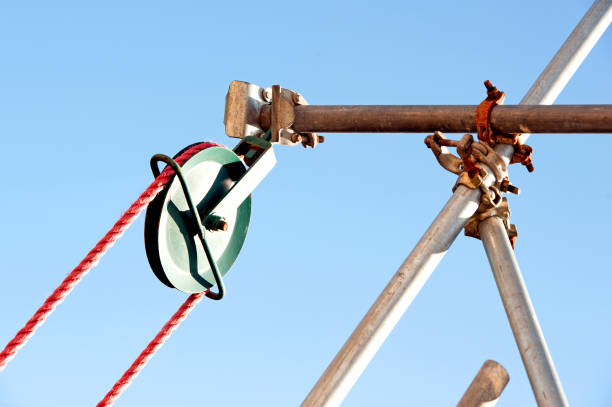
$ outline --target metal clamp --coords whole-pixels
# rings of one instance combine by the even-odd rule
[[[201,242],[212,272],[215,281],[219,291],[216,293],[209,291],[204,294],[209,298],[215,300],[221,300],[225,294],[225,286],[221,275],[204,236],[204,232],[200,216],[193,201],[180,167],[176,161],[165,155],[161,154],[157,154],[152,157],[150,162],[152,171],[155,179],[161,174],[157,165],[158,161],[163,161],[174,170],[180,181],[184,195],[188,204],[192,219],[195,225],[194,229]],[[223,231],[223,221],[214,217],[209,220],[207,215],[206,221],[213,227],[217,226]]]
[[[496,180],[495,186],[503,192],[520,193],[520,189],[510,184],[507,175],[507,167],[506,162],[503,157],[487,144],[483,142],[474,142],[472,135],[468,134],[464,135],[461,140],[454,140],[446,139],[441,132],[437,131],[425,138],[425,144],[431,149],[440,165],[447,170],[460,176],[452,191],[454,191],[458,185],[464,185],[469,188],[474,189],[481,186],[484,178],[487,174],[486,170],[478,165],[480,163],[485,164],[492,172]],[[459,157],[458,157],[448,151],[447,147],[456,147]]]
[[[262,90],[263,98],[271,102],[270,119],[271,142],[287,145],[294,145],[301,143],[305,149],[309,145],[312,149],[318,144],[324,142],[324,137],[319,136],[315,133],[297,133],[292,128],[295,117],[294,107],[298,105],[306,105],[308,104],[302,95],[295,91],[283,88],[279,85],[273,85],[270,91],[267,89]],[[262,115],[264,110],[262,108]],[[267,95],[270,95],[269,99]]]
[[[308,104],[304,97],[298,92],[275,85],[270,88],[262,88],[250,83],[239,81],[233,81],[230,85],[226,98],[224,122],[227,136],[244,139],[249,136],[262,137],[267,130],[271,131],[270,143],[294,146],[301,143],[304,148],[309,146],[313,148],[318,144],[325,141],[324,137],[320,136],[315,133],[297,133],[293,128],[295,117],[295,106]]]
[[[476,110],[476,126],[479,140],[484,142],[492,146],[496,144],[495,135],[491,128],[490,121],[490,113],[495,106],[503,104],[505,97],[505,93],[493,86],[491,82],[487,80],[483,83],[487,89],[487,98],[480,103]]]
[[[453,189],[453,193],[461,185],[474,189],[480,188],[481,192],[480,204],[476,212],[468,221],[465,227],[465,235],[481,239],[478,230],[478,224],[483,220],[492,216],[499,216],[503,221],[513,248],[517,235],[516,226],[509,223],[510,214],[506,198],[501,197],[503,192],[520,193],[520,189],[511,184],[507,176],[507,163],[488,143],[481,141],[475,143],[471,134],[464,135],[461,140],[447,140],[441,132],[435,132],[434,134],[426,137],[425,144],[431,149],[440,165],[447,170],[460,175]],[[478,166],[481,162],[491,171],[495,178],[494,184],[488,187],[483,182],[488,173],[484,167]],[[447,147],[456,147],[459,158],[448,151]]]
[[[510,163],[522,163],[530,173],[534,171],[531,155],[533,151],[532,147],[522,144],[520,140],[520,134],[504,134],[495,132],[491,127],[490,120],[490,116],[492,111],[495,106],[503,104],[505,97],[505,93],[500,91],[488,80],[484,82],[487,91],[487,98],[480,103],[476,110],[475,116],[476,118],[476,126],[479,140],[492,147],[498,144],[505,144],[514,146],[514,153]]]
[[[473,237],[480,240],[479,223],[490,217],[496,216],[502,219],[512,247],[514,250],[515,243],[518,236],[516,225],[509,223],[510,213],[507,200],[504,196],[500,201],[498,205],[492,206],[481,211],[481,207],[485,201],[481,201],[481,205],[474,215],[469,219],[465,226],[464,232],[465,236]]]

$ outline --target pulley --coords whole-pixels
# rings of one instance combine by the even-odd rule
[[[248,229],[251,211],[251,192],[272,168],[276,162],[270,142],[257,138],[255,145],[244,139],[235,149],[241,156],[224,147],[213,145],[202,150],[190,158],[180,167],[169,157],[157,155],[152,158],[154,173],[158,176],[157,161],[164,161],[176,171],[173,177],[147,209],[145,223],[145,247],[149,263],[154,273],[163,284],[188,293],[195,293],[207,290],[217,284],[220,298],[223,294],[222,278],[229,270],[235,261],[244,243]],[[251,164],[248,172],[241,157]]]

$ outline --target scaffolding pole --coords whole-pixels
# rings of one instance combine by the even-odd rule
[[[461,184],[373,305],[302,403],[301,407],[338,406],[343,400],[431,274],[467,221],[476,210],[479,203],[480,193],[478,189],[470,189]],[[612,19],[612,0],[597,0],[588,11],[523,99],[521,104],[551,104],[556,98],[606,29]],[[512,146],[498,146],[498,151],[507,157],[511,156]],[[489,187],[493,181],[493,176],[487,176],[483,182]],[[536,393],[536,399],[540,402]]]

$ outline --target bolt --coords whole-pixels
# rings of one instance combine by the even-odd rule
[[[516,187],[512,185],[508,185],[508,192],[518,195],[520,194],[520,188]]]
[[[302,138],[302,144],[304,148],[308,147],[309,146],[313,148],[315,148],[314,147],[316,143],[313,133],[305,133]]]
[[[325,137],[323,136],[317,135],[318,143],[324,143],[325,141]]]
[[[206,219],[204,223],[205,224],[205,228],[210,231],[226,231],[229,229],[229,225],[225,220],[224,218],[215,215],[211,215],[206,218]]]
[[[301,105],[305,104],[305,100],[298,92],[292,94],[292,98],[293,102],[297,105]]]
[[[300,134],[296,133],[292,135],[291,140],[294,143],[298,143],[302,141],[302,136]]]
[[[517,187],[511,184],[508,178],[507,177],[502,180],[502,181],[500,185],[500,190],[503,192],[509,192],[518,195],[520,194],[520,188]]]

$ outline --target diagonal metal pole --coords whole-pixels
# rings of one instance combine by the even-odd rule
[[[568,404],[523,279],[513,250],[510,245],[505,228],[501,219],[495,216],[482,221],[479,226],[479,232],[497,284],[499,292],[538,406],[567,406]],[[601,0],[595,2],[521,102],[521,104],[552,104],[595,44],[612,21],[612,0]],[[507,146],[498,146],[497,151],[509,160],[512,155],[512,149]],[[530,134],[525,134],[520,138],[524,141]]]
[[[501,219],[497,217],[490,217],[479,224],[479,230],[506,312],[509,321],[535,397],[539,407],[548,406],[568,406],[566,398],[544,338],[519,268],[504,225]]]
[[[303,402],[301,407],[339,406],[375,354],[420,290],[472,214],[476,211],[481,192],[460,185],[388,284]],[[612,0],[597,0],[589,10],[525,97],[522,102],[534,104],[551,104],[610,23],[610,11]],[[493,176],[487,176],[483,183],[490,186],[493,181]]]

